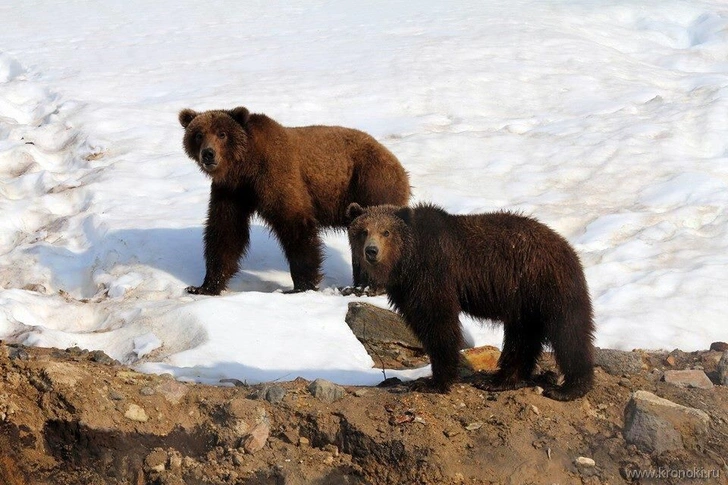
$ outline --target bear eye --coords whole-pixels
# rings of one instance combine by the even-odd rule
[[[367,237],[368,235],[368,230],[366,229],[362,229],[360,233],[361,236],[363,237]]]
[[[383,232],[383,236],[385,237],[389,237],[390,235],[390,231],[386,230]]]
[[[227,135],[226,132],[222,131],[218,133],[218,137],[221,139],[225,139]]]
[[[202,140],[203,136],[204,135],[200,132],[197,132],[195,135],[195,140],[199,142],[200,141]]]

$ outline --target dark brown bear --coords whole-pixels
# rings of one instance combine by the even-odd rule
[[[365,206],[380,204],[407,204],[410,190],[407,174],[394,155],[369,135],[357,130],[332,126],[285,127],[263,114],[250,114],[246,108],[240,107],[231,110],[216,110],[199,113],[189,109],[180,111],[179,120],[185,131],[183,143],[186,152],[212,180],[207,223],[204,233],[206,272],[203,285],[187,287],[189,293],[217,295],[225,288],[230,278],[238,271],[240,258],[248,249],[250,217],[256,212],[276,235],[288,260],[295,291],[315,290],[321,278],[322,243],[318,233],[322,227],[346,227],[346,209],[353,201]],[[357,260],[353,257],[355,286],[363,284],[356,266]]]
[[[585,395],[593,384],[593,316],[586,280],[578,257],[567,241],[545,225],[531,218],[505,212],[474,215],[451,215],[436,206],[422,205],[413,208],[389,206],[364,208],[354,203],[347,210],[351,222],[348,231],[352,251],[360,255],[362,267],[374,281],[385,285],[390,303],[399,311],[423,344],[431,362],[434,387],[444,393],[457,378],[458,354],[463,342],[458,313],[465,312],[477,318],[498,320],[504,323],[504,341],[498,369],[489,390],[513,389],[526,385],[533,372],[544,344],[549,343],[553,349],[557,363],[565,378],[563,385],[545,390],[545,395],[558,400],[571,400]]]

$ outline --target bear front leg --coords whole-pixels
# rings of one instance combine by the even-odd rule
[[[250,237],[250,220],[253,210],[253,203],[249,196],[241,191],[235,191],[212,184],[208,213],[208,218],[204,236],[206,273],[202,286],[191,286],[186,289],[190,294],[219,295],[226,287],[229,280],[239,270],[239,260],[248,248]]]
[[[412,330],[422,343],[426,352],[429,356],[432,370],[432,386],[437,392],[444,393],[448,392],[452,384],[456,382],[458,378],[459,351],[463,345],[463,340],[459,317],[459,307],[455,302],[447,303],[448,297],[431,295],[431,298],[417,297],[422,302],[428,302],[415,310],[414,307],[405,313],[405,319]]]

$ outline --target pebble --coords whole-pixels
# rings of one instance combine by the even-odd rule
[[[358,397],[362,397],[368,393],[370,391],[367,389],[359,389],[354,392],[354,396]]]
[[[591,458],[579,456],[575,461],[576,464],[579,465],[587,467],[593,467],[596,465],[595,461]]]
[[[465,429],[469,431],[473,431],[479,429],[483,426],[483,423],[481,422],[474,422],[465,426]]]
[[[149,396],[154,395],[155,391],[152,388],[148,387],[142,387],[139,392],[141,395],[145,396]]]
[[[145,422],[149,419],[146,413],[143,408],[135,404],[131,404],[127,410],[124,415],[128,419],[134,421],[141,422]]]
[[[298,441],[299,446],[302,447],[306,447],[310,445],[310,441],[308,438],[304,437],[300,437]]]
[[[165,470],[168,459],[167,453],[163,450],[157,449],[148,454],[144,462],[147,468],[151,471],[159,473],[163,472]]]

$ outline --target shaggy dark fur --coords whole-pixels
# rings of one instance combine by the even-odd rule
[[[558,400],[571,400],[585,395],[593,384],[593,336],[594,328],[591,303],[583,270],[577,255],[565,239],[543,224],[531,218],[505,212],[475,215],[451,215],[433,205],[420,205],[414,208],[387,206],[365,208],[353,203],[349,208],[349,239],[353,252],[358,252],[363,268],[374,281],[385,285],[390,302],[402,315],[421,341],[431,361],[434,387],[441,392],[446,392],[457,378],[458,354],[463,342],[458,313],[465,312],[477,318],[498,320],[504,323],[504,342],[498,370],[490,390],[513,389],[525,385],[532,374],[544,344],[551,343],[556,361],[565,378],[563,385],[545,390],[545,395]]]
[[[230,278],[238,271],[240,258],[245,254],[249,245],[249,226],[251,216],[257,212],[277,237],[288,260],[295,291],[315,290],[321,278],[322,243],[318,233],[322,227],[346,227],[346,209],[353,201],[365,206],[380,204],[407,204],[410,190],[407,174],[394,155],[370,136],[358,130],[332,126],[284,127],[263,114],[250,114],[246,108],[239,107],[232,110],[217,110],[198,113],[189,109],[180,111],[179,120],[185,131],[183,143],[186,152],[212,180],[207,223],[204,236],[205,248],[206,274],[202,285],[187,287],[189,293],[217,295],[225,288]],[[353,257],[355,284],[361,285],[357,259]]]

